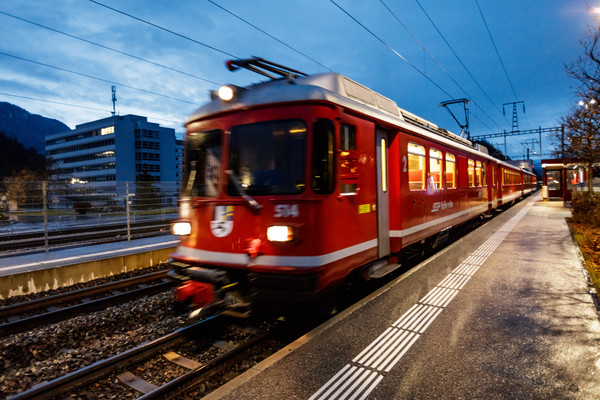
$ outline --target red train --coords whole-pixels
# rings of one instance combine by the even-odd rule
[[[183,282],[176,292],[177,299],[198,309],[216,306],[235,309],[249,306],[312,307],[325,301],[333,290],[354,274],[377,279],[402,264],[403,250],[412,245],[434,245],[450,228],[532,192],[536,187],[536,176],[490,156],[486,150],[398,107],[393,101],[337,73],[309,75],[260,59],[228,61],[230,69],[244,67],[271,77],[269,81],[247,87],[225,86],[212,95],[212,101],[194,112],[187,121],[184,185],[180,202],[182,216],[173,226],[173,232],[181,235],[180,245],[170,261],[173,268],[171,276]]]

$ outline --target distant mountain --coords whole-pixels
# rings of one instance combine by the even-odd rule
[[[9,137],[0,130],[0,181],[5,177],[8,177],[25,169],[33,172],[36,176],[41,177],[45,174],[46,158],[31,148],[26,148],[13,137]]]
[[[49,134],[67,131],[71,129],[67,125],[57,120],[44,117],[39,115],[33,114],[15,105],[5,102],[0,102],[0,132],[5,132],[7,136],[16,138],[22,144],[27,148],[32,147],[42,155],[45,151],[45,136]]]

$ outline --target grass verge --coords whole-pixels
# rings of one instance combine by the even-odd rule
[[[569,218],[568,221],[572,234],[579,246],[584,258],[586,267],[590,275],[591,280],[598,294],[600,294],[600,228],[591,226],[580,222],[576,222]]]

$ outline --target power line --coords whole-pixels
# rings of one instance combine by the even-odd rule
[[[496,45],[488,25],[480,6],[478,0],[474,0],[476,4],[485,26],[493,46],[499,60],[502,68],[510,86],[513,93],[515,97],[515,100],[519,101],[519,97],[517,94],[503,62]],[[530,126],[527,116],[525,116],[528,126]]]
[[[508,74],[504,64],[498,50],[490,30],[485,18],[479,5],[478,0],[474,0],[476,4],[485,26],[493,46],[505,75],[511,88],[516,100],[520,97],[517,95],[511,80]]]
[[[401,54],[393,48],[382,39],[364,25],[348,12],[334,1],[335,0],[330,0],[331,2],[350,18],[364,29],[382,44],[408,64],[411,67],[429,81],[447,96],[453,99],[453,96],[451,95],[422,71],[409,61]]]
[[[285,46],[298,54],[306,58],[324,68],[329,71],[333,71],[333,70],[314,59],[277,38],[267,32],[227,9],[211,0],[207,0],[212,4],[231,15],[264,34],[281,44]]]
[[[62,105],[79,108],[110,113],[110,112],[104,109],[100,109],[86,106],[72,104],[61,102],[55,101],[36,98],[18,95],[1,92],[0,91],[0,95],[24,99],[37,101],[55,104]]]
[[[100,6],[121,14],[133,19],[169,33],[184,39],[200,45],[215,51],[233,58],[240,59],[240,58],[230,53],[194,39],[180,33],[171,30],[140,18],[120,10],[114,8],[99,2],[95,0],[88,0],[91,2]]]
[[[492,105],[500,113],[502,113],[494,101],[490,97],[484,89],[470,71],[458,55],[442,33],[427,12],[418,0],[415,0],[429,21],[433,26],[440,36],[444,42],[468,74]],[[492,119],[497,126],[499,126],[496,122]]]
[[[479,109],[495,124],[500,128],[500,125],[482,108],[472,98],[466,91],[452,76],[437,60],[425,47],[406,26],[401,21],[393,11],[387,6],[383,0],[379,0],[388,11],[416,42],[420,45],[423,50],[439,67],[455,84],[464,94],[465,96],[469,97],[470,101]],[[475,116],[484,126],[491,130],[485,123]]]
[[[91,110],[103,112],[108,114],[112,113],[109,110],[96,108],[92,107],[73,104],[44,99],[13,94],[2,92],[0,92],[0,95],[11,97],[42,102],[60,105],[71,107]],[[183,121],[177,121],[151,116],[146,116],[150,119],[181,124]]]
[[[154,92],[124,84],[102,78],[96,77],[90,75],[56,66],[36,61],[18,56],[2,52],[0,52],[0,55],[2,55],[23,61],[43,66],[65,72],[73,74],[111,84],[115,84],[119,86],[135,90],[145,93],[166,98],[168,99],[186,103],[194,105],[199,106],[199,104],[195,103],[185,100]]]
[[[170,67],[134,55],[109,47],[83,38],[58,30],[20,17],[1,11],[0,14],[2,14],[13,18],[59,34],[84,42],[110,51],[123,55],[169,70],[216,85],[220,85],[219,83]]]

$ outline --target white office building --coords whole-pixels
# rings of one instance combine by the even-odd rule
[[[117,192],[117,187],[122,186],[123,182],[152,182],[169,183],[174,186],[181,180],[181,175],[174,129],[162,127],[158,124],[149,122],[146,117],[134,115],[126,115],[106,118],[78,125],[72,130],[46,136],[46,155],[50,160],[50,179],[55,182],[59,181],[66,185],[85,187],[87,193],[106,194]]]

